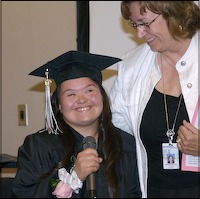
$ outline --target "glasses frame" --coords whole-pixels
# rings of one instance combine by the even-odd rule
[[[158,14],[151,22],[138,24],[134,23],[130,20],[129,23],[130,26],[135,29],[139,28],[140,29],[147,31],[150,29],[150,25],[154,22],[156,21],[156,19],[162,14]]]

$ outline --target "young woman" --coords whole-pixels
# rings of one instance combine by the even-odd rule
[[[133,198],[141,197],[137,165],[135,141],[134,137],[115,127],[111,121],[111,114],[108,97],[102,86],[102,77],[101,70],[121,60],[116,58],[75,51],[69,51],[35,70],[29,74],[37,76],[47,76],[45,83],[47,99],[46,128],[36,133],[27,136],[23,144],[19,149],[18,158],[18,167],[16,176],[13,185],[13,191],[14,197],[25,198],[51,198],[55,197],[70,198],[108,198],[112,197]],[[52,96],[52,105],[49,98],[49,86],[50,82],[49,77],[55,80],[57,87]],[[89,140],[89,147],[84,147],[84,140],[89,137],[95,140]],[[89,180],[92,174],[93,183]]]

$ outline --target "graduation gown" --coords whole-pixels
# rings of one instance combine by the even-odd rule
[[[58,179],[58,172],[56,171],[52,173],[45,178],[39,178],[46,173],[56,165],[63,158],[65,149],[59,137],[59,136],[46,132],[38,133],[31,134],[26,137],[23,144],[18,151],[18,167],[16,175],[13,184],[13,197],[20,198],[56,198],[52,195],[53,189],[51,183],[51,179]],[[136,154],[136,146],[134,137],[127,133],[126,133],[119,129],[117,129],[122,138],[124,150],[124,154],[123,156],[116,165],[116,171],[119,179],[120,187],[119,193],[121,198],[140,198],[141,196],[138,173]],[[99,170],[95,174],[96,186],[96,190],[97,198],[110,198],[107,179],[104,164],[101,163]],[[83,136],[76,132],[72,132],[76,138],[75,155],[79,152],[83,150],[82,146]],[[73,193],[72,198],[87,198],[86,193],[86,181],[84,181],[82,189],[80,189],[79,194]],[[102,151],[102,145],[101,141],[98,145],[98,152],[101,153]]]

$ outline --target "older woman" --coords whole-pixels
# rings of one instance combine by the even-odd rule
[[[147,42],[124,54],[123,61],[118,64],[118,75],[111,91],[111,108],[113,115],[113,122],[116,126],[133,135],[136,139],[138,163],[141,189],[143,193],[143,197],[164,198],[170,197],[173,198],[199,198],[199,165],[198,161],[200,136],[198,136],[199,127],[198,120],[199,101],[198,74],[199,45],[198,41],[200,25],[200,8],[192,1],[122,1],[121,6],[122,15],[136,31],[138,37]],[[167,156],[168,152],[174,154],[175,162],[172,166],[167,163]],[[192,168],[185,168],[185,155],[189,155],[194,159],[190,161]]]

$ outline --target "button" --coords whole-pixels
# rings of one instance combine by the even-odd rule
[[[188,88],[191,88],[192,86],[191,82],[190,84],[189,82],[187,85]]]
[[[181,61],[181,65],[184,66],[186,65],[186,62],[185,61]]]

